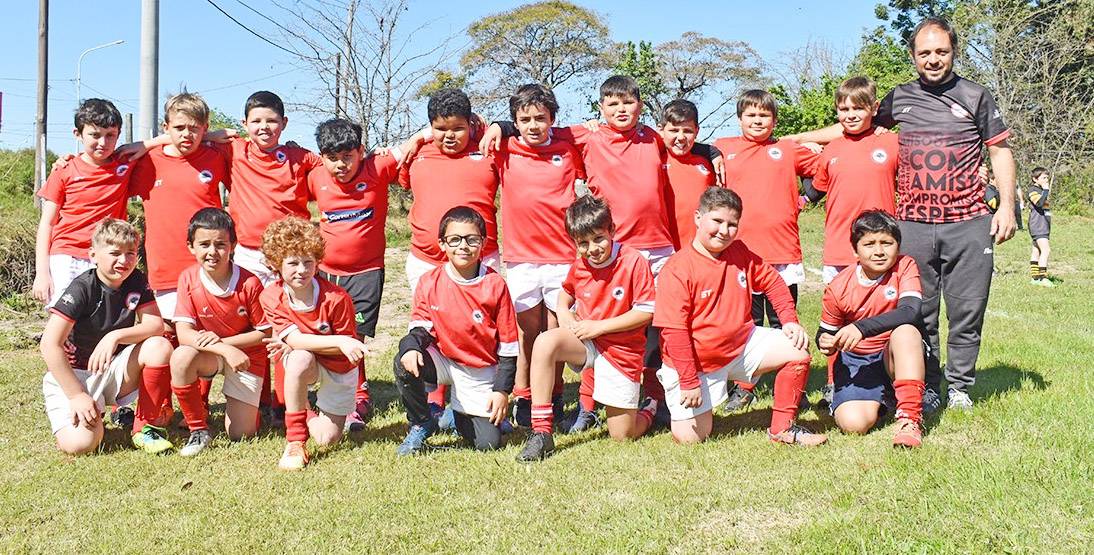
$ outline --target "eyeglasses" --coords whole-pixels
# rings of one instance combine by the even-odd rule
[[[464,236],[458,235],[452,235],[444,237],[443,241],[448,247],[453,248],[459,247],[464,241],[470,248],[476,248],[482,245],[483,241],[483,237],[480,235],[473,234]]]

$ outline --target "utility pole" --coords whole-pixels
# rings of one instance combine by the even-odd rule
[[[46,176],[46,136],[48,77],[48,0],[39,0],[38,51],[37,113],[36,114],[34,182],[34,190],[36,194],[41,188]],[[35,204],[40,206],[40,199],[35,195]]]
[[[151,138],[156,134],[157,125],[158,65],[159,5],[159,0],[142,0],[141,5],[140,79],[139,102],[140,110],[139,114],[138,139],[143,140]]]
[[[133,113],[127,112],[124,116],[125,138],[125,143],[128,144],[133,142]]]

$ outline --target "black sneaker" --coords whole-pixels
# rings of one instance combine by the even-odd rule
[[[115,408],[111,415],[111,419],[114,424],[120,428],[128,430],[132,428],[135,417],[135,413],[133,408],[129,406],[122,406]]]
[[[751,391],[747,390],[736,385],[735,384],[725,404],[725,410],[732,412],[740,411],[748,407],[755,400],[755,394]]]
[[[554,453],[555,447],[552,434],[543,432],[534,432],[529,438],[521,452],[517,457],[517,461],[525,463],[540,461],[546,459]]]

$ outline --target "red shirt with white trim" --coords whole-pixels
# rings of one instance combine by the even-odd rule
[[[477,142],[470,141],[462,153],[450,156],[442,152],[431,142],[423,146],[418,153],[399,173],[399,184],[412,192],[414,199],[408,218],[411,228],[411,253],[418,258],[440,266],[448,260],[438,245],[438,230],[441,218],[451,208],[462,205],[470,206],[482,215],[487,225],[487,237],[482,250],[483,257],[497,252],[497,219],[495,201],[499,183],[497,166],[493,157],[479,153]]]
[[[155,291],[174,290],[183,271],[195,263],[186,246],[187,231],[190,218],[202,208],[222,206],[219,187],[228,177],[228,165],[220,151],[202,144],[187,157],[169,156],[161,146],[151,150],[134,165],[130,185],[132,193],[142,198],[145,212],[145,246],[149,284]]]
[[[510,137],[495,155],[502,189],[502,224],[503,260],[513,263],[568,264],[575,258],[575,246],[565,229],[565,211],[576,199],[574,188],[575,180],[584,178],[584,166],[576,147],[566,141],[553,141],[545,145],[529,146],[518,137]]]
[[[203,270],[200,265],[195,264],[183,271],[177,282],[177,302],[173,320],[177,322],[187,322],[197,330],[209,331],[222,338],[229,337],[256,330],[264,330],[270,328],[261,305],[260,298],[263,288],[260,280],[249,271],[233,264],[231,278],[226,288],[222,289]],[[249,370],[253,375],[264,376],[269,364],[265,347],[262,343],[243,349],[251,362]]]
[[[330,336],[339,335],[357,337],[354,306],[351,298],[343,289],[321,278],[313,278],[313,297],[307,305],[299,305],[291,301],[282,281],[278,280],[266,286],[260,296],[261,306],[272,328],[274,337],[283,340],[295,331],[305,334]],[[317,361],[329,371],[342,374],[357,370],[357,366],[349,361],[343,354],[325,355],[316,354]]]
[[[58,220],[51,232],[49,254],[54,255],[63,254],[81,258],[88,258],[94,226],[107,217],[125,220],[127,216],[127,200],[129,196],[130,166],[128,162],[115,160],[101,166],[91,165],[78,156],[70,159],[66,166],[52,172],[41,190],[37,195],[58,205]]]
[[[386,246],[385,227],[388,209],[388,185],[397,179],[398,171],[395,159],[390,156],[370,155],[362,160],[355,176],[346,183],[341,183],[325,169],[316,169],[308,175],[308,186],[311,197],[315,199],[320,213],[320,232],[326,244],[325,256],[318,266],[324,271],[334,275],[351,275],[384,267],[384,254]]]
[[[865,278],[857,264],[843,269],[826,288],[822,300],[821,328],[833,334],[842,327],[863,319],[879,315],[896,309],[900,299],[908,296],[921,298],[920,272],[916,263],[910,256],[899,255],[895,264],[887,273],[875,280]],[[887,346],[891,332],[885,332],[878,335],[864,338],[852,351],[857,354],[870,354],[883,351]]]
[[[689,153],[677,157],[670,149],[666,164],[667,177],[669,186],[666,192],[666,204],[672,207],[673,217],[670,221],[670,231],[675,249],[679,250],[692,242],[696,229],[694,216],[698,206],[698,199],[706,189],[716,184],[716,178],[710,161],[704,157]]]
[[[619,243],[614,243],[612,257],[604,267],[597,268],[583,257],[574,262],[561,287],[575,300],[573,308],[580,320],[603,320],[619,316],[633,309],[650,313],[654,312],[655,296],[654,279],[648,261],[637,251]],[[600,336],[592,339],[598,351],[610,361],[615,368],[636,383],[640,380],[643,368],[643,356],[645,348],[645,325],[634,329]]]
[[[265,152],[249,140],[237,138],[227,143],[213,145],[230,161],[230,194],[228,210],[235,222],[239,244],[252,249],[260,248],[262,234],[270,223],[292,216],[309,219],[308,203],[307,175],[312,170],[323,166],[318,156],[307,149],[282,145],[269,152]]]
[[[740,195],[743,206],[737,238],[769,264],[794,264],[802,262],[798,223],[799,176],[814,176],[818,154],[788,139],[757,142],[744,137],[731,137],[716,140],[715,145],[722,153],[725,159],[726,185]]]
[[[734,241],[713,260],[698,252],[692,243],[670,257],[659,275],[657,283],[657,300],[653,323],[655,327],[686,330],[691,335],[701,374],[717,371],[740,355],[754,326],[751,314],[752,293],[769,293],[777,287],[787,288],[778,273],[740,241]],[[788,290],[785,295],[786,303],[779,303],[774,306],[781,323],[799,322]],[[690,389],[698,386],[698,380],[693,377],[688,381],[681,375],[681,388]],[[665,350],[667,358],[683,360],[694,357],[687,353],[673,353]]]
[[[850,238],[852,222],[865,210],[880,209],[895,215],[895,192],[899,147],[896,133],[875,134],[870,130],[858,135],[844,135],[828,144],[820,155],[813,183],[815,190],[827,192],[823,256],[823,264],[831,266],[844,266],[856,264],[857,260]]]
[[[415,291],[409,329],[420,327],[430,332],[436,340],[437,348],[443,356],[459,364],[475,368],[483,368],[497,364],[499,357],[517,356],[518,348],[516,313],[506,283],[500,274],[480,263],[479,275],[470,280],[463,280],[450,265],[446,263],[433,269],[421,278]]]

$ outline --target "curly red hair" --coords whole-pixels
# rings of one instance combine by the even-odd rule
[[[262,236],[261,252],[266,259],[266,263],[274,272],[279,273],[281,266],[285,259],[294,256],[312,256],[317,263],[324,258],[325,243],[316,225],[305,219],[294,217],[289,217],[269,224]]]

